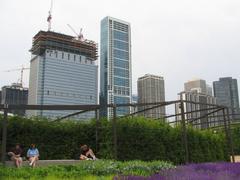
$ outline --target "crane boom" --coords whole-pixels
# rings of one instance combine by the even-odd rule
[[[71,29],[74,34],[76,34],[77,41],[78,40],[83,41],[84,40],[82,32],[82,28],[80,28],[80,30],[79,35],[70,24],[67,24],[70,29]]]
[[[5,71],[3,72],[7,72],[20,71],[21,72],[20,79],[20,83],[22,87],[23,84],[23,76],[24,70],[27,70],[31,68],[27,68],[23,66],[22,67],[22,68],[13,69]]]
[[[75,33],[78,38],[79,35],[78,34],[70,24],[67,24],[70,29]]]

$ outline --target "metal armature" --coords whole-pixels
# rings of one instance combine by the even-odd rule
[[[233,162],[235,162],[234,156],[234,152],[232,136],[230,127],[232,124],[230,118],[229,110],[227,107],[221,106],[214,104],[200,103],[189,101],[183,100],[179,100],[162,102],[146,103],[122,104],[108,104],[107,107],[112,108],[113,112],[112,122],[113,144],[114,158],[117,159],[118,145],[117,122],[117,118],[121,118],[135,116],[144,112],[146,112],[156,108],[169,106],[172,105],[176,106],[180,104],[181,113],[177,113],[170,115],[163,115],[162,119],[167,119],[173,117],[181,117],[181,119],[169,122],[167,123],[171,124],[180,124],[182,129],[182,140],[185,152],[185,163],[189,163],[190,159],[189,156],[189,152],[187,132],[187,126],[195,123],[194,125],[201,125],[208,122],[201,122],[196,124],[197,121],[207,117],[209,118],[216,117],[215,113],[221,111],[222,111],[223,115],[216,115],[223,118],[223,120],[217,119],[219,120],[213,122],[221,125],[216,127],[217,128],[224,128],[226,136],[226,141],[228,148],[229,155],[232,157]],[[4,112],[2,124],[2,139],[1,160],[4,165],[6,160],[7,132],[8,112],[11,110],[60,110],[69,110],[78,111],[52,121],[53,122],[58,122],[76,115],[91,111],[95,111],[96,127],[96,150],[99,150],[99,136],[100,120],[99,113],[101,106],[97,104],[98,105],[0,105],[0,107]],[[117,117],[117,108],[121,107],[131,107],[135,109],[138,107],[144,108],[138,111],[127,114],[123,116]],[[186,111],[185,106],[188,103],[198,105],[205,105],[209,107],[191,111]],[[191,113],[196,113],[203,111],[209,111],[204,115],[196,118],[192,118],[188,119],[187,115]],[[210,128],[215,128],[215,127],[207,127]]]

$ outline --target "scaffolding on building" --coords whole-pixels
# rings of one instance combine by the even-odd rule
[[[46,49],[54,50],[58,50],[77,54],[85,55],[90,58],[87,59],[94,61],[97,60],[98,56],[98,49],[97,45],[94,41],[85,39],[84,41],[81,41],[72,36],[67,35],[50,31],[39,31],[33,38],[32,47],[30,50],[31,53],[35,55],[40,55],[44,54]]]

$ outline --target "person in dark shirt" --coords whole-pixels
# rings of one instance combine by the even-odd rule
[[[17,168],[21,167],[22,165],[22,157],[21,157],[23,152],[20,146],[20,144],[16,144],[15,148],[12,149],[10,153],[9,151],[8,154],[13,162],[14,162]]]
[[[80,160],[96,160],[97,159],[92,150],[93,149],[91,149],[86,145],[82,145],[80,148],[80,153],[81,151],[80,156]]]

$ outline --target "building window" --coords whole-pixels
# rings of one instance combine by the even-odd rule
[[[64,53],[62,51],[62,59],[64,59]]]
[[[76,61],[76,55],[74,55],[74,61]]]
[[[58,58],[58,53],[59,52],[55,51],[56,58]]]
[[[47,95],[49,95],[49,89],[47,92]]]
[[[81,56],[79,56],[79,62],[81,62]]]
[[[114,30],[113,33],[114,39],[116,39],[128,42],[128,34],[123,32]]]
[[[68,54],[68,60],[70,60],[70,54]]]

